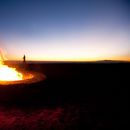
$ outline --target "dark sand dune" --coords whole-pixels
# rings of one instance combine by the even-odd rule
[[[86,64],[88,63],[44,63],[34,64],[30,63],[32,64],[27,64],[26,69],[35,71],[40,72],[46,75],[47,79],[45,81],[29,85],[25,85],[13,88],[13,87],[0,89],[0,130],[25,130],[23,129],[32,130],[40,130],[38,129],[47,130],[97,130],[101,129],[116,130],[120,128],[126,129],[125,128],[128,122],[127,118],[128,110],[128,75],[130,71],[129,67],[130,65],[129,63],[119,63],[113,64],[111,63],[107,64],[97,63],[99,64],[92,63]],[[22,65],[18,65],[19,69]]]

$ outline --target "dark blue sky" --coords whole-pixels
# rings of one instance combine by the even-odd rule
[[[0,0],[0,44],[1,44],[0,48],[7,51],[7,57],[11,59],[20,59],[25,52],[30,60],[80,60],[87,61],[85,60],[110,59],[125,59],[127,56],[127,60],[130,56],[130,40],[129,36],[130,24],[130,0]]]

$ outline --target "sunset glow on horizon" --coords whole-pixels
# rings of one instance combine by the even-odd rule
[[[130,61],[130,36],[129,38],[130,28],[129,13],[130,9],[129,6],[130,4],[128,0],[106,0],[105,2],[102,0],[63,0],[62,2],[59,0],[55,0],[55,2],[52,0],[37,1],[33,0],[21,1],[17,2],[16,0],[9,1],[9,0],[2,1],[0,3],[0,48],[6,52],[6,56],[8,60],[22,60],[23,55],[25,54],[28,61],[86,61],[109,60],[115,60]]]

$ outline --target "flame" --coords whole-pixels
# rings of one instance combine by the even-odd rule
[[[0,81],[16,81],[24,79],[23,78],[23,77],[22,73],[19,72],[15,69],[17,68],[8,67],[6,64],[5,66],[1,57],[0,58]]]

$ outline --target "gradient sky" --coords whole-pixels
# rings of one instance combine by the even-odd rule
[[[111,59],[118,60],[130,60],[130,0],[0,0],[0,46],[6,55],[8,59],[15,60],[21,60],[23,55],[26,54],[28,60],[65,61],[77,61],[100,60],[107,60]]]

